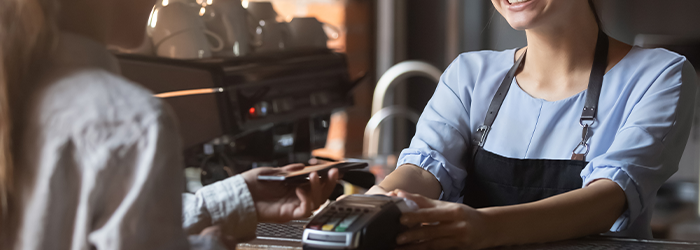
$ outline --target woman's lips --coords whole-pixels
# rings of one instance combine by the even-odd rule
[[[508,10],[513,11],[521,11],[528,7],[531,4],[537,0],[503,0],[508,6]]]

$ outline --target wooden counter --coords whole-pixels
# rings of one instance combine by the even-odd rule
[[[647,249],[660,250],[673,250],[700,249],[700,242],[682,242],[655,240],[643,240],[635,239],[615,238],[598,236],[584,238],[551,243],[497,248],[497,249],[516,250],[547,249],[556,250],[614,250],[643,250]],[[258,228],[258,238],[248,243],[238,245],[236,249],[243,250],[261,250],[265,249],[280,250],[301,250],[302,246],[300,233],[306,221],[297,221],[286,224],[261,224]],[[285,238],[264,237],[271,235],[285,235]]]

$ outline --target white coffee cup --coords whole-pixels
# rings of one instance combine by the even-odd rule
[[[203,23],[198,14],[192,12],[190,6],[180,2],[173,2],[160,8],[153,18],[157,18],[151,34],[152,39],[156,53],[159,56],[181,59],[191,59],[211,57],[211,51],[220,51],[224,46],[223,40],[218,35],[213,32],[206,30]],[[217,41],[218,46],[215,47],[211,45],[206,37],[208,35]]]
[[[330,37],[335,39],[339,37],[339,29],[331,25],[323,23],[312,17],[295,17],[289,24],[291,35],[290,47],[297,48],[327,48],[327,43]],[[335,33],[329,36],[326,31],[328,29],[334,31]]]
[[[156,45],[156,55],[175,59],[195,59],[208,58],[212,57],[212,51],[220,51],[223,47],[223,41],[219,40],[220,47],[216,48],[212,48],[210,43],[202,33],[202,30],[190,29],[189,30],[183,31],[173,35],[165,39]],[[216,35],[214,34],[210,34],[211,31],[203,31],[208,35]]]
[[[215,0],[211,5],[206,7],[206,11],[203,16],[203,20],[205,20],[205,24],[208,29],[222,37],[224,41],[224,48],[221,52],[214,53],[218,56],[242,56],[250,53],[252,49],[251,38],[251,32],[248,26],[249,14],[241,4],[240,0]]]

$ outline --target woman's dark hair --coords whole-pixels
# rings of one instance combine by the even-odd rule
[[[589,4],[590,7],[594,15],[596,22],[598,25],[601,30],[602,28],[602,23],[600,18],[597,12],[597,10],[593,1],[594,0],[588,0]]]

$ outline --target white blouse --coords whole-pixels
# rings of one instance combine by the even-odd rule
[[[191,249],[186,234],[197,234],[204,228],[213,224],[221,224],[224,232],[241,240],[253,238],[257,219],[252,198],[242,177],[237,176],[201,189],[197,194],[180,194],[184,189],[183,165],[180,140],[174,117],[166,105],[146,89],[119,76],[117,60],[100,44],[83,37],[62,33],[56,53],[50,60],[49,70],[41,76],[28,102],[20,148],[15,177],[16,192],[11,204],[10,223],[0,236],[2,249],[130,249]],[[220,249],[218,245],[193,235],[190,240],[194,249]]]

